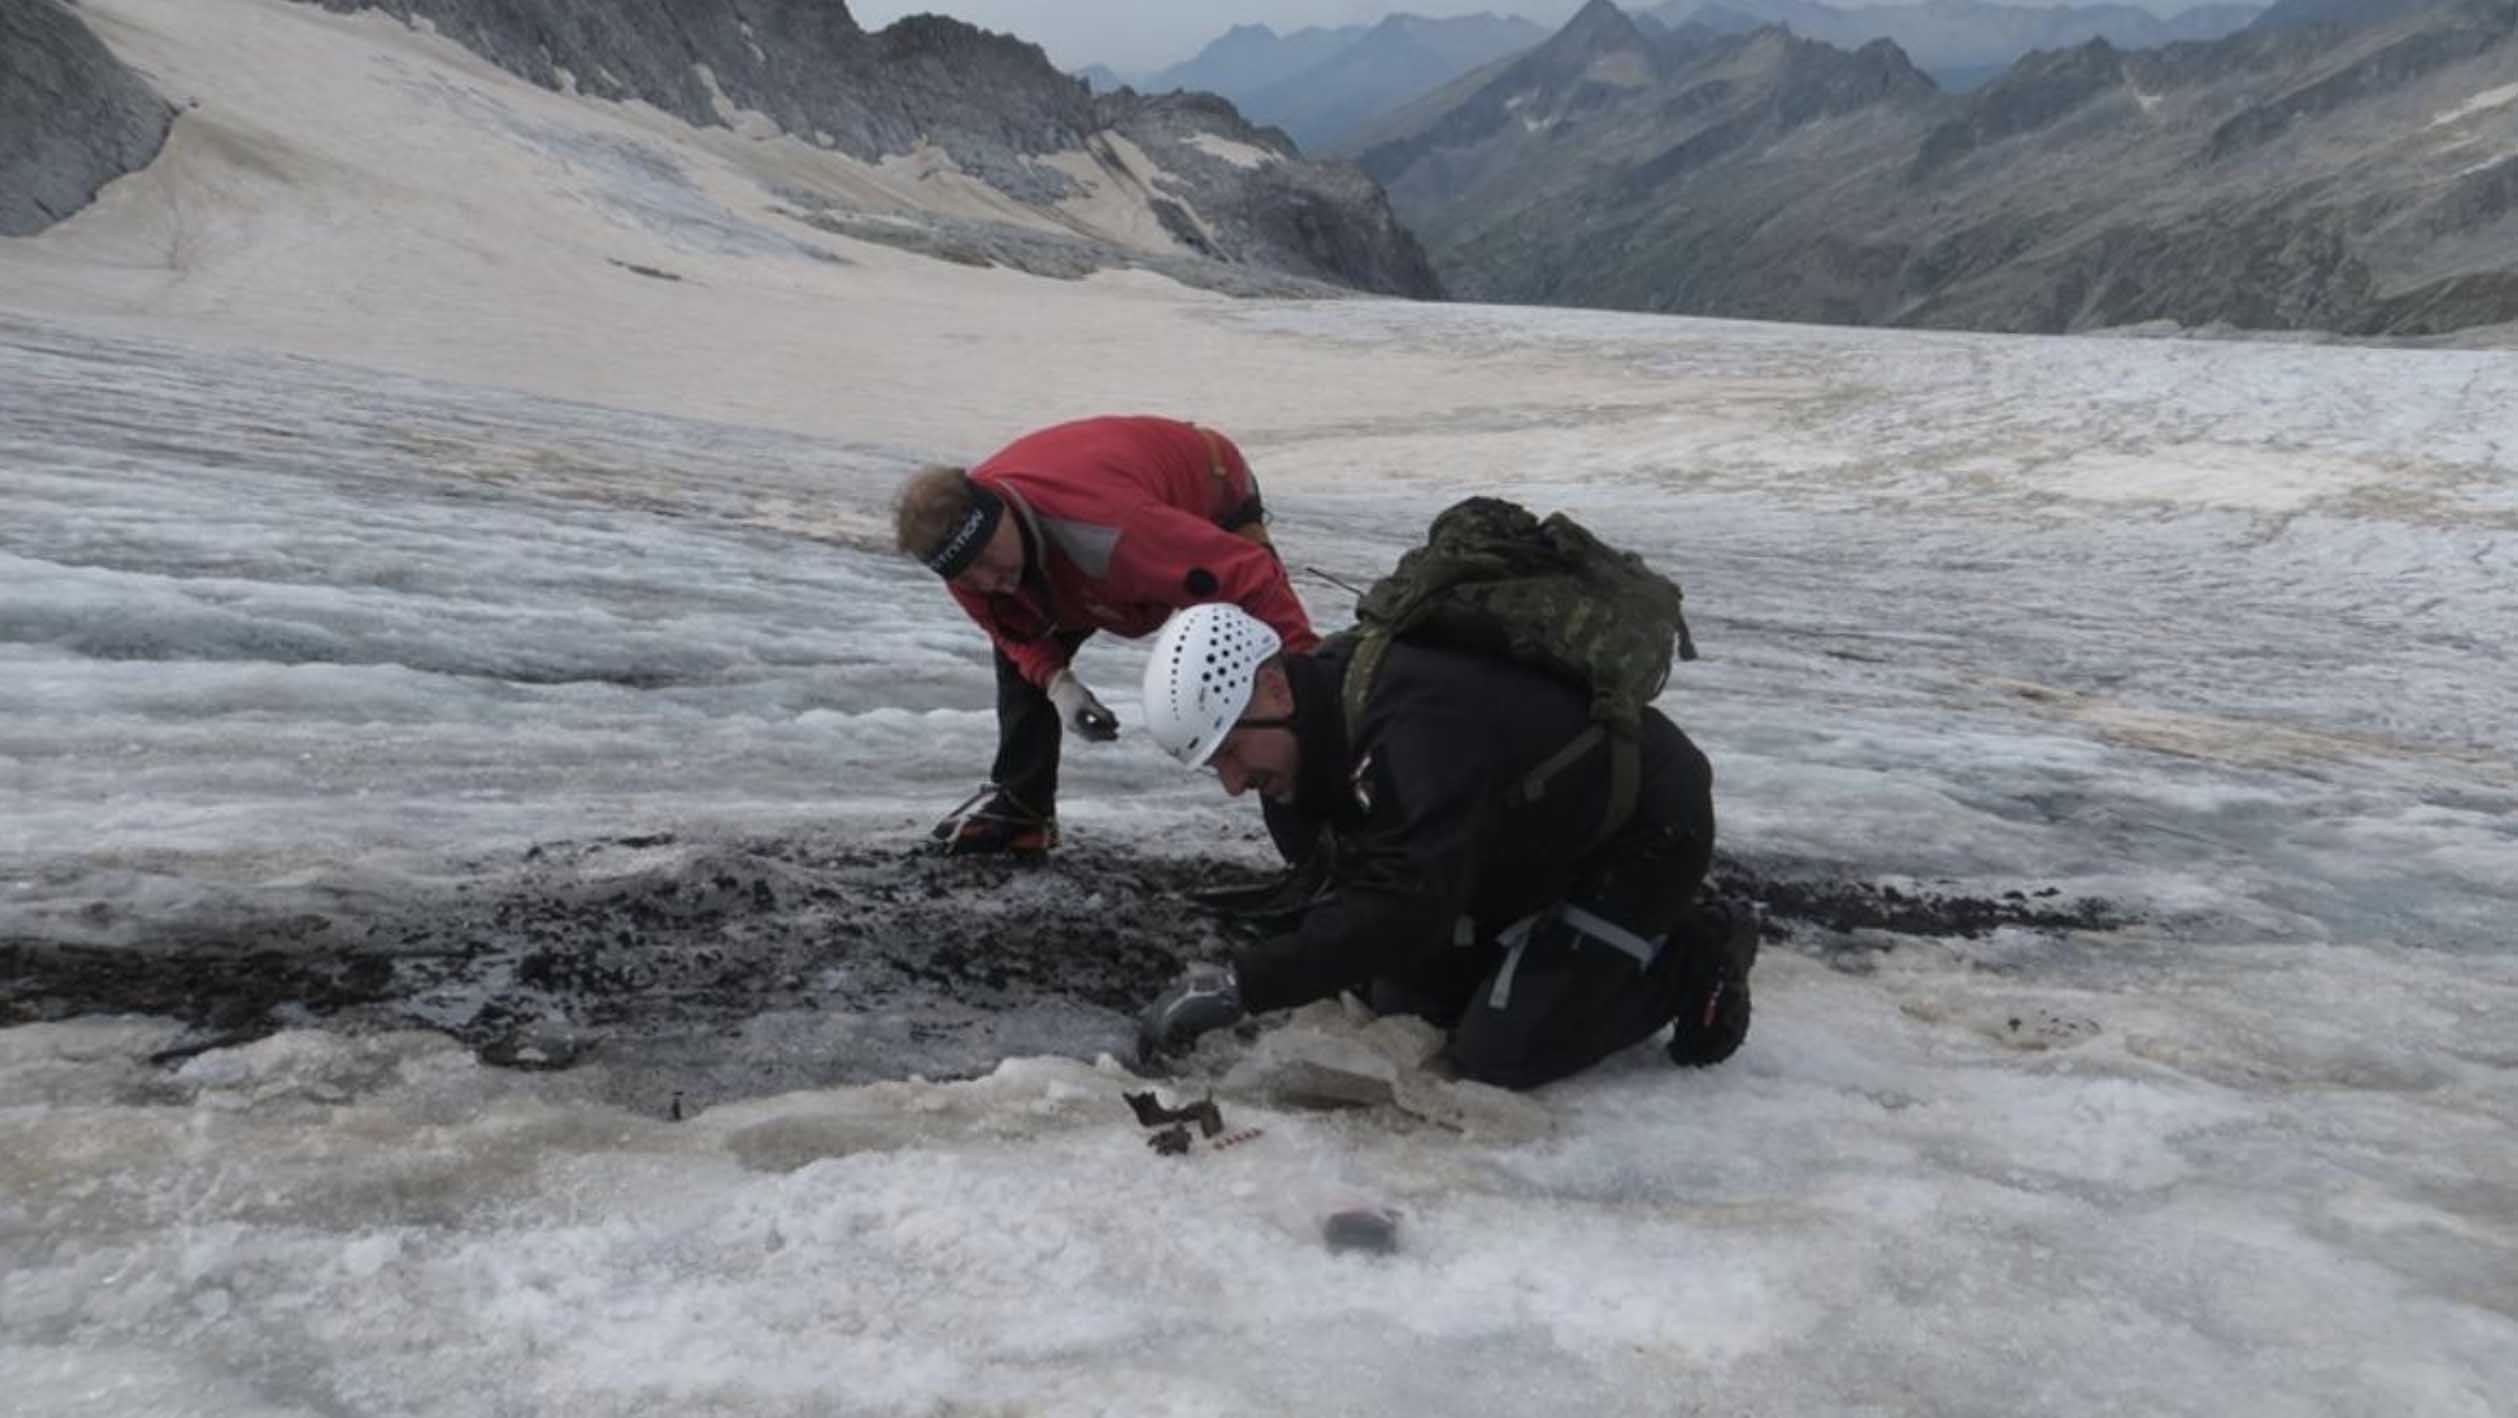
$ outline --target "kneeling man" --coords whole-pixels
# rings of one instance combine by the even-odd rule
[[[1592,733],[1586,694],[1564,681],[1519,663],[1394,640],[1375,669],[1353,734],[1341,698],[1354,641],[1334,637],[1307,654],[1286,648],[1272,628],[1234,606],[1209,603],[1175,615],[1157,640],[1143,690],[1150,733],[1188,767],[1210,766],[1229,794],[1257,791],[1335,833],[1335,885],[1286,932],[1239,950],[1228,967],[1197,966],[1145,1011],[1140,1042],[1148,1053],[1166,1052],[1245,1017],[1357,990],[1379,1011],[1417,1013],[1450,1030],[1448,1057],[1462,1077],[1523,1089],[1564,1077],[1671,1026],[1669,1057],[1686,1066],[1725,1060],[1746,1035],[1757,926],[1748,907],[1697,902],[1715,840],[1709,766],[1703,754],[1658,710],[1643,713],[1634,807],[1600,840],[1615,785],[1607,739]]]

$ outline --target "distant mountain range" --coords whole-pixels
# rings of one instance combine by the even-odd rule
[[[1375,24],[1305,28],[1281,34],[1263,24],[1235,26],[1188,60],[1151,73],[1128,75],[1097,64],[1075,72],[1099,94],[1127,85],[1149,93],[1202,90],[1227,98],[1251,121],[1284,129],[1306,153],[1351,153],[1360,149],[1359,133],[1390,113],[1471,71],[1530,49],[1548,38],[1548,30],[1518,17],[1487,14],[1436,19],[1396,13]],[[1718,33],[1745,33],[1770,24],[1788,24],[1796,34],[1853,50],[1873,38],[1892,38],[1947,90],[1974,88],[2031,50],[2065,47],[2099,37],[2126,49],[2221,36],[2244,27],[2264,9],[2258,4],[2212,2],[2165,19],[2129,4],[2038,6],[1943,0],[1842,9],[1812,0],[1668,0],[1635,16],[1649,31],[1669,31],[1693,24]],[[2292,5],[2329,4],[2338,0],[2285,0]]]
[[[1103,76],[1154,94],[1178,89],[1211,92],[1227,98],[1251,121],[1282,128],[1308,153],[1335,151],[1358,125],[1486,63],[1544,41],[1548,31],[1524,19],[1483,14],[1435,19],[1395,13],[1372,25],[1304,29],[1281,35],[1264,25],[1236,26],[1186,62],[1128,81],[1104,68],[1093,82],[1097,91],[1104,90]]]
[[[1194,58],[1142,76],[1132,82],[1147,93],[1182,89],[1217,93],[1228,98],[1266,87],[1331,58],[1363,36],[1367,26],[1309,27],[1282,34],[1264,24],[1237,25],[1202,48]],[[1539,38],[1546,33],[1534,25]]]
[[[1848,51],[1776,26],[1725,34],[1701,23],[1642,27],[1608,0],[1595,0],[1541,46],[1471,73],[1368,127],[1361,159],[1427,247],[1448,291],[1463,298],[1848,323],[2059,332],[2153,320],[2368,333],[2426,333],[2518,319],[2518,0],[2313,0],[2319,12],[2299,22],[2281,6],[2237,34],[2129,52],[2105,40],[2031,53],[1975,93],[1945,93],[1896,43],[1877,39]]]
[[[1111,93],[1122,87],[1128,86],[1125,78],[1107,66],[1097,63],[1072,71],[1072,77],[1083,83],[1095,94]]]
[[[1933,0],[1845,9],[1811,0],[1672,0],[1635,17],[1667,30],[1693,23],[1717,33],[1747,33],[1771,24],[1787,25],[1795,35],[1852,51],[1877,37],[1892,40],[1946,91],[1975,88],[2031,51],[2069,48],[2099,37],[2122,49],[2147,48],[2181,41],[2214,39],[2246,27],[2265,7],[2255,4],[2204,4],[2165,18],[2128,4],[2033,6],[1983,3],[1979,0]]]

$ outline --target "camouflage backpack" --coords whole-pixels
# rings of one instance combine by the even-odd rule
[[[1612,548],[1560,512],[1541,521],[1516,503],[1473,496],[1436,516],[1424,545],[1404,554],[1391,575],[1375,583],[1357,603],[1356,645],[1343,680],[1342,703],[1351,742],[1359,732],[1375,673],[1394,639],[1489,656],[1535,667],[1589,690],[1593,725],[1529,772],[1514,790],[1523,802],[1541,797],[1551,777],[1609,740],[1612,796],[1595,842],[1614,834],[1633,812],[1640,780],[1639,717],[1666,684],[1673,657],[1695,659],[1696,651],[1683,617],[1681,588],[1633,554]]]

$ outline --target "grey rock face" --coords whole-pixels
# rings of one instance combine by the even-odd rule
[[[1807,153],[1852,154],[1873,165],[1902,166],[1941,96],[1892,44],[1847,54],[1774,28],[1675,53],[1644,38],[1602,0],[1548,44],[1514,62],[1425,133],[1369,149],[1358,161],[1389,188],[1404,218],[1426,236],[1447,289],[1468,298],[1686,311],[1733,303],[1738,293],[1789,291],[1779,303],[1806,319],[1858,320],[1871,256],[1830,233],[1813,249],[1781,249],[1750,237],[1758,218],[1806,197],[1795,180]]]
[[[2101,92],[2124,83],[2125,71],[2119,54],[2105,39],[2093,39],[2087,45],[2059,53],[2031,54],[1987,88],[1965,112],[1931,131],[1915,161],[1917,173],[1928,173],[1986,145],[2046,127]]]
[[[695,125],[724,125],[731,107],[763,114],[787,132],[867,160],[910,150],[924,137],[971,171],[1023,200],[1054,201],[1070,192],[1059,175],[1016,162],[1020,155],[1078,148],[1092,127],[1091,97],[1082,84],[1054,71],[1038,47],[937,16],[917,15],[869,36],[838,0],[333,0],[307,0],[335,12],[380,11],[406,22],[423,21],[444,36],[532,83],[615,100],[642,100]]]
[[[1245,253],[1266,253],[1266,264],[1291,274],[1384,293],[1432,299],[1443,293],[1428,255],[1402,223],[1382,188],[1354,164],[1303,161],[1282,133],[1245,124],[1229,103],[1209,95],[1181,94],[1147,97],[1125,92],[1100,100],[1099,114],[1108,127],[1131,140],[1176,180],[1183,195],[1214,231],[1213,239],[1188,241],[1229,259],[1251,260]],[[1221,137],[1274,155],[1256,167],[1242,167],[1197,144],[1200,136]]]
[[[2471,17],[2451,11],[2440,16],[2443,23],[2412,30],[2268,102],[2253,105],[2214,129],[2209,151],[2214,160],[2268,142],[2299,121],[2320,117],[2346,108],[2375,93],[2401,88],[2431,71],[2469,59],[2508,35],[2507,19],[2480,12]]]
[[[2518,88],[2518,0],[2438,0],[2416,12],[2357,26],[2258,27],[2214,41],[2127,52],[2103,41],[2027,57],[1996,82],[1968,96],[1939,93],[1889,45],[1851,55],[1774,30],[1666,42],[1658,75],[1578,110],[1509,71],[1360,159],[1427,242],[1448,288],[1471,297],[1778,319],[2054,332],[2153,322],[2419,336],[2518,319],[2518,151],[2506,138]]]
[[[35,234],[87,205],[104,185],[153,161],[173,120],[173,108],[111,54],[72,9],[56,0],[0,0],[0,236]]]
[[[1228,104],[1188,94],[1149,99],[1126,90],[1097,96],[1082,82],[1055,69],[1036,45],[937,15],[914,15],[873,34],[860,29],[840,0],[306,0],[336,11],[380,10],[407,22],[426,21],[441,34],[530,82],[616,100],[640,99],[696,125],[726,125],[737,108],[763,115],[791,135],[870,162],[932,143],[965,172],[1022,202],[1047,205],[1081,193],[1074,179],[1033,157],[1085,150],[1095,134],[1116,130],[1153,153],[1180,189],[1160,195],[1176,207],[1173,231],[1197,233],[1203,255],[1339,285],[1414,297],[1438,293],[1430,266],[1370,180],[1353,171],[1303,162],[1284,138],[1245,123]],[[1188,141],[1201,133],[1267,151],[1278,159],[1255,168],[1222,161]],[[939,241],[971,250],[967,232],[931,222]],[[1107,264],[1146,264],[1107,246]],[[1199,232],[1187,209],[1207,217],[1215,233]]]
[[[1607,0],[1593,0],[1545,43],[1472,76],[1478,84],[1446,107],[1429,114],[1417,132],[1386,137],[1363,150],[1358,160],[1367,172],[1388,184],[1391,175],[1407,171],[1419,157],[1441,150],[1475,149],[1499,139],[1511,144],[1514,133],[1551,128],[1568,116],[1615,108],[1629,92],[1657,81],[1665,70],[1665,52]]]
[[[1077,237],[1065,237],[1005,223],[938,215],[910,216],[868,214],[835,207],[817,193],[788,192],[796,215],[812,226],[854,239],[880,243],[929,257],[970,266],[1000,266],[1043,277],[1072,280],[1110,269],[1140,269],[1164,275],[1185,285],[1235,297],[1332,298],[1352,294],[1350,287],[1294,275],[1268,267],[1243,265],[1192,256],[1149,253]]]

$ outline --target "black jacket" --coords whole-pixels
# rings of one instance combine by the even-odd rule
[[[1709,768],[1701,752],[1664,716],[1648,709],[1641,732],[1641,785],[1633,818],[1607,843],[1598,840],[1609,798],[1609,753],[1598,747],[1553,776],[1543,797],[1523,802],[1515,789],[1532,770],[1590,727],[1587,696],[1561,681],[1517,664],[1401,643],[1393,646],[1378,669],[1356,739],[1350,744],[1339,699],[1350,643],[1336,638],[1312,654],[1286,657],[1304,762],[1295,805],[1305,817],[1325,822],[1335,838],[1336,888],[1291,931],[1239,951],[1234,962],[1244,1004],[1254,1012],[1290,1007],[1381,980],[1457,976],[1461,950],[1495,952],[1494,933],[1523,916],[1598,887],[1601,873],[1640,845],[1667,862],[1636,864],[1686,873],[1689,895],[1710,854],[1713,832]]]

